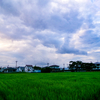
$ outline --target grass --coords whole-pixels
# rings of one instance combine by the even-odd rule
[[[100,100],[100,72],[66,72],[62,73],[14,73],[0,74],[0,100]]]

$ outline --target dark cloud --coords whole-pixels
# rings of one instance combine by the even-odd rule
[[[24,16],[23,19],[22,19],[26,25],[31,26],[31,27],[36,29],[41,30],[49,29],[55,31],[67,32],[72,33],[79,29],[81,26],[83,22],[83,18],[80,18],[79,20],[78,16],[78,12],[76,10],[76,12],[72,10],[70,13],[67,13],[61,16],[58,14],[59,15],[53,14],[53,15],[43,11],[39,9],[39,11],[38,9],[39,13],[32,11],[34,12],[27,13],[27,16],[25,12]],[[35,17],[34,15],[35,12]],[[46,14],[43,14],[44,13]]]
[[[67,47],[67,44],[66,46],[62,46],[62,47],[58,49],[57,53],[66,54],[66,53],[70,54],[83,55],[87,55],[87,52],[83,51],[73,48]]]
[[[51,33],[47,34],[49,33],[42,35],[44,34],[38,34],[37,37],[42,43],[43,45],[49,47],[54,48],[55,47],[57,51],[55,52],[62,54],[67,54],[65,53],[80,55],[87,55],[87,52],[82,50],[79,50],[74,47],[74,44],[73,47],[69,44],[71,37],[72,36],[66,36],[66,34],[64,38],[63,36],[61,37],[61,35],[57,34],[49,34]],[[63,37],[64,40],[62,40],[62,38]]]
[[[16,7],[16,2],[12,2],[11,0],[0,0],[0,14],[2,12],[4,14],[10,15],[8,14],[16,16],[20,14],[20,12],[17,6]]]
[[[85,32],[85,33],[81,38],[82,40],[81,41],[85,44],[89,46],[87,47],[91,46],[89,47],[93,49],[93,47],[98,47],[100,44],[100,36],[98,36],[93,30],[89,30]]]
[[[48,5],[48,2],[49,4],[51,0],[44,0],[40,1],[42,0],[36,0],[38,1],[37,4],[38,5],[40,6],[38,7],[44,7]],[[40,9],[41,9],[42,8],[40,8]]]
[[[74,47],[76,46],[72,44],[70,44],[70,42],[71,36],[66,36],[65,39],[64,43],[58,47],[60,48],[57,49],[57,53],[66,54],[66,53],[70,54],[81,55],[87,55],[87,52],[79,49]]]
[[[60,40],[61,36],[60,38],[59,34],[53,34],[52,32],[50,33],[51,32],[47,33],[49,32],[42,34],[36,34],[35,38],[37,38],[41,41],[44,46],[51,47],[52,48],[53,47],[58,48],[62,43],[61,38]]]

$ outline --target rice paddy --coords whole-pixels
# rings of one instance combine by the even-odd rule
[[[4,73],[0,74],[0,100],[100,100],[100,72],[65,72],[61,73]]]

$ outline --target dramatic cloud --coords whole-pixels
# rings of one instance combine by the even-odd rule
[[[59,64],[62,68],[63,63],[69,64],[67,63],[71,60],[78,60],[87,61],[85,62],[91,61],[96,62],[99,58],[100,57],[96,55],[99,55],[100,49],[99,45],[100,43],[100,13],[99,9],[100,1],[98,0],[41,0],[33,0],[35,1],[29,0],[0,0],[0,53],[1,57],[0,66],[5,66],[9,65],[11,66],[15,66],[15,61],[18,60],[18,64],[20,65],[31,64],[35,65],[36,64],[42,66],[46,65],[46,63],[55,64]]]

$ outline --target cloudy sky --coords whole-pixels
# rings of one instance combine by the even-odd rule
[[[93,62],[100,61],[100,5],[100,0],[0,0],[0,66],[15,66],[15,61],[17,60],[18,61],[18,65],[24,65],[28,64],[44,66],[48,63],[51,65],[52,64],[57,64],[61,66],[62,67],[64,63],[66,67],[70,60],[74,60],[75,61],[80,60],[84,62]]]

